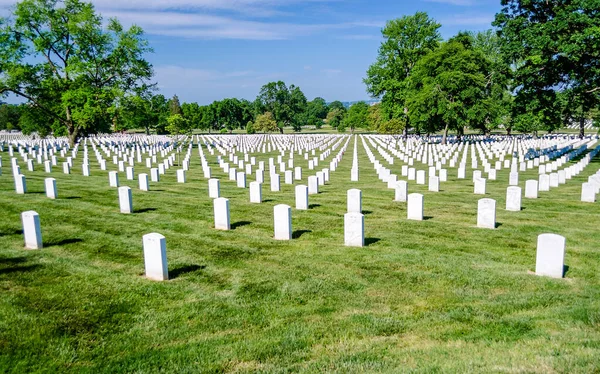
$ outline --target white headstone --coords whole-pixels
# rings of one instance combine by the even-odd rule
[[[119,187],[119,181],[118,172],[116,171],[109,171],[109,183],[110,187]]]
[[[279,240],[291,240],[292,236],[291,211],[291,207],[287,205],[283,204],[279,204],[274,207],[274,239]]]
[[[317,176],[309,176],[308,179],[308,188],[309,194],[318,194],[319,190],[318,180]]]
[[[360,213],[351,212],[344,215],[344,240],[345,246],[358,247],[364,247],[364,215]]]
[[[180,183],[186,183],[186,171],[183,169],[178,169],[176,172],[177,178],[177,182]]]
[[[305,185],[299,185],[295,187],[295,195],[296,209],[302,210],[306,210],[309,208],[308,191],[308,187]]]
[[[395,197],[394,201],[405,202],[407,201],[408,185],[407,181],[401,180],[397,182],[396,183],[395,193]]]
[[[23,174],[19,174],[14,176],[15,184],[15,190],[17,194],[24,194],[27,192],[26,183],[26,179],[24,175]]]
[[[55,178],[46,178],[45,181],[45,187],[46,195],[48,198],[55,199],[57,198],[57,193],[56,182]]]
[[[506,201],[506,210],[511,211],[521,211],[521,207],[522,191],[520,187],[516,186],[512,186],[507,188]]]
[[[127,180],[133,180],[135,179],[134,174],[134,167],[130,166],[129,166],[127,167],[126,168],[126,176]]]
[[[477,178],[476,180],[475,178],[474,189],[474,193],[476,194],[480,194],[485,195],[486,191],[486,179],[481,178]]]
[[[149,187],[148,174],[142,173],[138,175],[139,187],[140,190],[145,191],[149,191]]]
[[[587,182],[582,184],[581,201],[583,202],[587,202],[594,203],[596,198],[596,186],[592,183]]]
[[[26,249],[39,249],[43,248],[40,222],[38,213],[34,211],[26,211],[21,214],[25,246]]]
[[[249,187],[250,185],[250,202],[253,203],[261,203],[262,201],[262,184],[258,182],[254,181],[255,182],[250,182]]]
[[[439,183],[440,185],[439,177],[437,176],[431,176],[430,175],[429,180],[428,190],[434,192],[439,192]]]
[[[562,278],[564,274],[565,241],[565,237],[555,234],[546,233],[538,236],[536,258],[536,275],[544,276],[548,276],[556,278]]]
[[[358,213],[362,214],[362,191],[358,189],[351,189],[347,191],[347,213]]]
[[[525,192],[525,198],[536,199],[538,198],[538,181],[536,180],[528,180],[526,181]]]
[[[477,227],[482,228],[495,229],[496,225],[496,201],[493,199],[486,198],[478,200],[478,204]]]
[[[132,203],[132,197],[131,188],[127,186],[123,186],[125,187],[120,187],[118,188],[120,208],[120,212],[125,214],[129,214],[133,212]]]
[[[160,178],[160,173],[158,169],[156,168],[152,168],[150,169],[151,181],[154,182],[159,182]]]
[[[212,198],[219,198],[220,196],[220,183],[218,179],[209,179],[208,183],[209,185],[209,197]]]
[[[519,173],[517,172],[511,172],[509,175],[509,185],[512,186],[518,186],[519,182]]]
[[[280,175],[278,174],[271,174],[270,177],[270,184],[271,190],[272,192],[276,192],[280,191]]]
[[[215,229],[220,230],[230,230],[230,224],[229,203],[229,199],[219,197],[214,199],[214,213]]]
[[[238,172],[237,175],[236,180],[238,189],[239,188],[246,188],[246,176],[245,172]]]
[[[423,194],[413,193],[408,195],[407,204],[407,219],[416,220],[423,220]]]
[[[143,236],[143,247],[146,278],[159,281],[168,280],[168,269],[166,253],[166,240],[163,235],[156,233],[151,233]]]
[[[420,185],[424,185],[425,183],[425,171],[423,170],[418,170],[416,174],[416,183]]]

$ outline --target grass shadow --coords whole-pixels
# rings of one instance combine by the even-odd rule
[[[2,269],[0,269],[0,275],[8,274],[12,273],[21,272],[26,272],[35,270],[40,267],[42,266],[38,264],[34,264],[32,265],[22,266],[10,267]]]
[[[8,265],[19,264],[27,261],[27,258],[25,257],[14,257],[10,258],[0,258],[0,265]]]
[[[175,279],[179,277],[184,274],[191,273],[201,270],[206,268],[206,265],[197,265],[193,264],[195,265],[189,265],[181,266],[169,271],[169,279]]]
[[[155,208],[141,208],[143,209],[138,209],[134,210],[134,213],[141,213],[152,212],[158,210]]]
[[[248,221],[237,221],[239,222],[232,223],[230,227],[232,231],[240,227],[246,226],[252,224],[252,222]]]
[[[504,224],[500,222],[496,222],[495,227],[496,228],[498,228]]]
[[[368,237],[369,238],[365,238],[364,243],[365,246],[369,246],[378,242],[382,240],[380,238],[376,238]]]
[[[300,238],[303,234],[307,233],[311,233],[313,231],[311,230],[296,230],[292,232],[292,239],[296,239]]]
[[[83,242],[83,239],[77,238],[68,238],[70,239],[65,239],[60,241],[44,243],[44,247],[62,246],[63,245],[73,244]]]
[[[426,221],[430,220],[434,218],[433,216],[423,216],[423,220]]]
[[[563,265],[563,278],[567,276],[566,275],[570,268],[568,265]]]
[[[368,215],[373,213],[372,211],[368,210],[363,210],[362,213],[364,215]]]
[[[275,200],[270,199],[266,199],[261,201],[264,203],[268,202],[272,202]]]
[[[83,197],[79,196],[71,196],[63,198],[69,200],[76,199],[80,199]]]
[[[14,235],[21,235],[23,234],[23,230],[13,230],[15,231],[0,232],[0,237]]]
[[[311,209],[317,208],[322,206],[321,205],[321,204],[309,204],[308,208]]]

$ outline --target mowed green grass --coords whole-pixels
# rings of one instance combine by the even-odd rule
[[[270,192],[268,175],[263,186],[263,204],[249,204],[249,189],[239,189],[215,166],[216,156],[207,155],[214,175],[221,179],[221,195],[230,199],[232,231],[213,230],[213,207],[195,147],[186,184],[177,184],[174,167],[148,193],[137,190],[137,182],[120,175],[121,185],[132,186],[135,214],[120,215],[117,189],[108,187],[108,172],[99,170],[90,148],[92,177],[81,176],[81,151],[70,176],[56,166],[51,176],[57,179],[59,199],[45,198],[43,164],[32,173],[20,162],[27,179],[27,195],[15,195],[8,154],[2,153],[3,166],[0,181],[0,372],[87,372],[91,373],[220,372],[596,372],[600,370],[600,207],[579,201],[581,183],[600,168],[597,160],[567,184],[540,194],[537,200],[524,199],[522,212],[504,211],[508,170],[499,171],[497,181],[488,181],[487,196],[497,200],[497,220],[500,225],[496,230],[476,229],[477,200],[483,196],[474,195],[470,167],[465,180],[457,180],[457,169],[449,169],[449,181],[441,184],[441,193],[428,192],[426,187],[409,182],[409,192],[424,193],[426,221],[407,221],[405,203],[393,202],[394,193],[379,181],[359,140],[360,182],[349,182],[354,138],[340,165],[319,195],[310,195],[311,210],[295,211],[293,186],[282,184],[282,192]],[[568,269],[565,280],[534,276],[537,234],[549,232],[566,236]],[[367,247],[349,248],[343,246],[343,215],[346,210],[346,191],[351,188],[362,189]],[[155,231],[165,236],[171,281],[155,282],[144,278],[142,235]],[[33,209],[40,214],[44,244],[43,250],[24,250],[19,213]],[[282,203],[292,205],[293,241],[273,241],[273,206]],[[520,186],[524,188],[526,179],[537,178],[537,169],[520,174]],[[296,164],[304,167],[303,184],[309,175],[306,161],[296,156]],[[145,167],[136,166],[136,173],[147,172]],[[391,168],[400,175],[400,162]]]

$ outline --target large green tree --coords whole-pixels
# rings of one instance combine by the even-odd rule
[[[476,128],[484,119],[479,107],[480,103],[486,96],[486,72],[489,71],[488,62],[481,52],[473,49],[468,35],[460,34],[420,60],[414,68],[411,77],[408,105],[411,123],[424,132],[431,133],[442,130],[443,134],[442,144],[446,142],[447,135],[449,130],[454,130],[460,133],[463,128],[467,126]]]
[[[360,101],[350,106],[344,119],[343,124],[344,128],[350,128],[352,132],[357,128],[364,128],[368,126],[368,122],[367,118],[368,114],[369,106],[366,102]]]
[[[306,112],[306,124],[320,128],[322,124],[328,113],[328,107],[326,102],[322,97],[317,97],[311,101],[307,103]]]
[[[407,122],[409,118],[409,109],[407,103],[409,96],[411,79],[409,79],[417,62],[430,52],[438,48],[441,37],[438,29],[442,26],[423,12],[418,12],[413,15],[389,21],[381,31],[384,39],[380,46],[376,62],[370,66],[367,72],[367,77],[363,80],[367,86],[367,91],[374,97],[382,99],[382,109],[386,119],[397,118]]]
[[[144,129],[147,135],[152,131],[159,133],[166,133],[167,120],[169,115],[168,110],[168,102],[162,94],[154,95],[150,92],[141,92],[134,95],[125,96],[121,101],[121,120],[125,129]]]
[[[583,137],[585,120],[600,104],[600,0],[501,0],[502,10],[496,16],[494,26],[499,28],[503,51],[509,60],[515,63],[516,94],[514,111],[515,124],[535,123],[535,129],[553,130],[559,126],[561,118],[577,117],[580,127],[580,136]],[[564,93],[565,101],[560,100],[558,93]],[[560,101],[566,104],[562,107],[556,104]],[[567,111],[568,116],[563,116],[561,111]]]
[[[144,54],[150,50],[140,27],[132,26],[126,31],[116,19],[110,19],[104,30],[102,17],[96,13],[92,4],[76,0],[24,0],[16,4],[12,18],[2,20],[0,31],[0,94],[13,94],[23,98],[46,114],[47,120],[37,124],[46,129],[54,123],[54,129],[63,128],[69,137],[70,143],[74,144],[80,135],[109,130],[112,121],[110,109],[121,96],[146,83],[152,75],[152,67],[144,58]]]
[[[288,87],[281,81],[268,83],[262,87],[255,103],[259,113],[270,112],[277,123],[281,133],[283,133],[283,127],[292,125],[297,132],[299,130],[297,122],[300,117],[299,115],[305,111],[307,102],[306,98],[298,86],[291,85]]]

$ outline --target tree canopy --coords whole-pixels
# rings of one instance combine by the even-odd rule
[[[144,86],[153,75],[152,67],[144,58],[144,54],[151,51],[140,27],[134,25],[127,30],[115,19],[108,20],[107,27],[103,30],[101,16],[96,13],[92,4],[74,0],[24,0],[16,4],[12,18],[3,21],[0,30],[0,94],[13,93],[45,113],[47,120],[37,124],[42,132],[53,131],[58,134],[67,134],[72,145],[80,135],[109,130],[115,119],[113,107],[123,95]]]

